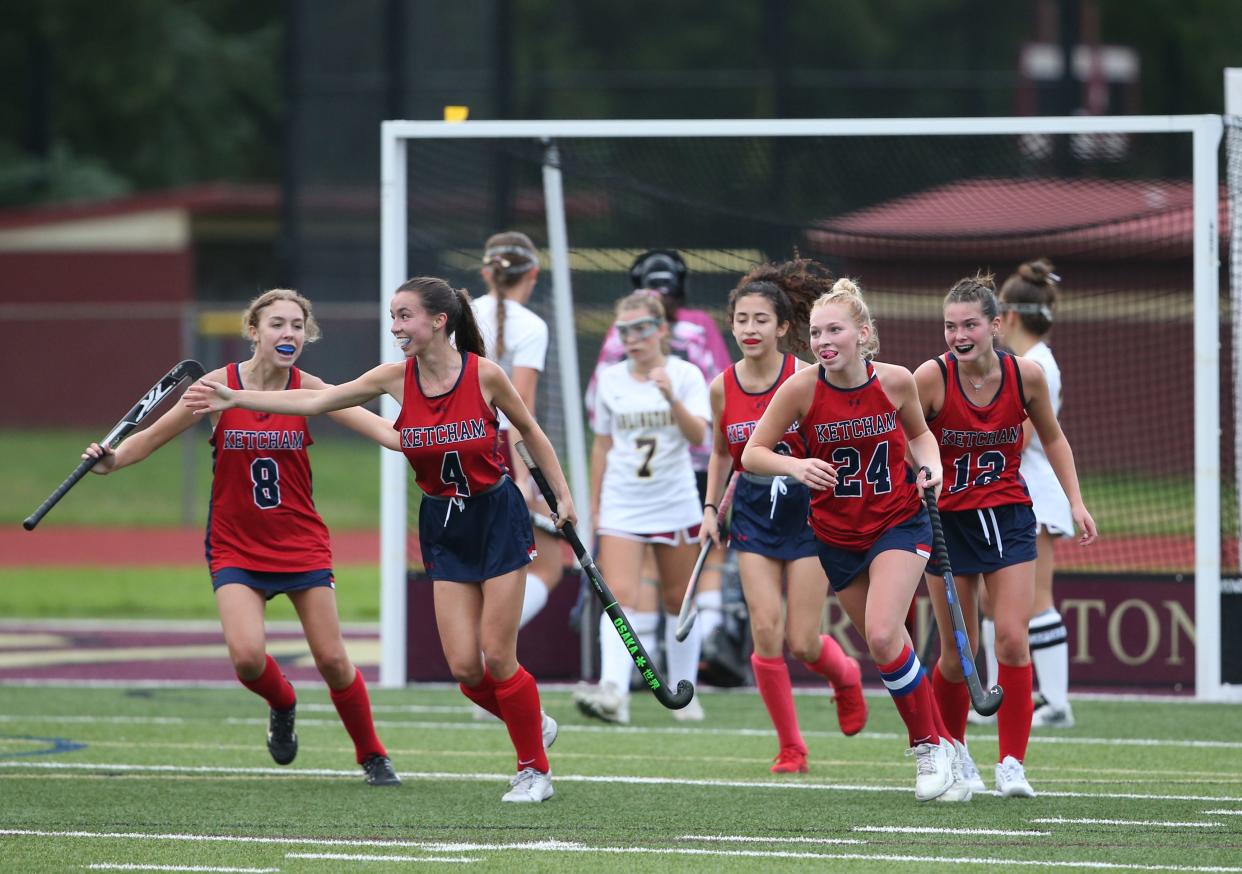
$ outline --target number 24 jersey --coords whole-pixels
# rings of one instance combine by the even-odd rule
[[[671,406],[652,381],[634,379],[627,359],[601,370],[596,388],[594,426],[597,434],[612,437],[601,491],[599,528],[638,534],[665,532],[691,527],[701,521],[702,513],[690,455],[690,446],[672,418]],[[699,368],[671,355],[665,364],[674,395],[692,414],[710,422],[711,412],[706,382]]]

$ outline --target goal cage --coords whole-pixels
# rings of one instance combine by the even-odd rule
[[[1109,618],[1078,606],[1079,622],[1107,619],[1109,640],[1132,621],[1147,625],[1147,643],[1119,647],[1139,686],[1162,632],[1176,662],[1194,648],[1192,684],[1201,700],[1242,700],[1237,653],[1222,651],[1222,604],[1238,576],[1238,494],[1235,486],[1236,308],[1221,291],[1220,236],[1238,227],[1220,185],[1222,116],[951,119],[383,122],[381,132],[381,348],[384,361],[401,360],[387,331],[392,290],[411,275],[438,275],[479,295],[483,240],[501,229],[525,230],[543,251],[543,275],[530,305],[550,324],[549,354],[537,401],[537,418],[552,439],[571,485],[584,532],[591,532],[588,467],[590,433],[583,396],[616,300],[630,290],[628,270],[635,254],[649,248],[677,248],[689,264],[688,307],[710,312],[736,355],[725,321],[726,296],[750,266],[800,254],[860,280],[879,330],[880,359],[913,367],[944,350],[940,303],[953,281],[981,270],[995,273],[998,285],[1023,261],[1046,255],[1063,278],[1050,343],[1064,375],[1062,424],[1073,446],[1085,499],[1101,530],[1101,543],[1086,550],[1060,541],[1056,569],[1114,581],[1162,579],[1184,598],[1179,630],[1176,604],[1158,615],[1159,601],[1124,604]],[[418,493],[401,455],[381,452],[381,684],[394,687],[407,681],[407,548]],[[1242,165],[1226,161],[1231,191],[1242,191]],[[385,398],[384,415],[396,416],[396,404]],[[1241,256],[1236,229],[1230,249]],[[1234,266],[1233,295],[1242,286]]]

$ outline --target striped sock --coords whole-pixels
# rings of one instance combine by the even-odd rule
[[[1065,710],[1068,705],[1068,636],[1062,617],[1055,608],[1050,608],[1031,619],[1029,625],[1029,645],[1040,692],[1049,705],[1059,710]]]
[[[892,661],[885,664],[877,664],[881,677],[906,725],[911,747],[927,742],[934,744],[939,743],[939,735],[936,728],[934,698],[919,693],[919,686],[927,681],[925,673],[917,657],[909,646],[905,645],[900,655]]]

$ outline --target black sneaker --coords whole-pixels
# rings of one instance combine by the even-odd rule
[[[394,769],[389,758],[382,755],[373,755],[365,761],[362,765],[366,775],[366,782],[373,786],[395,786],[400,785],[401,781]]]
[[[292,762],[296,756],[298,749],[298,739],[294,729],[295,723],[296,705],[286,710],[271,709],[269,719],[269,730],[267,736],[267,745],[270,753],[275,762],[280,765],[286,765]]]

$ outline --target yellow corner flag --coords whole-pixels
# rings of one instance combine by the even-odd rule
[[[467,120],[469,115],[469,107],[458,105],[446,105],[444,108],[444,121],[449,122],[463,122]]]

